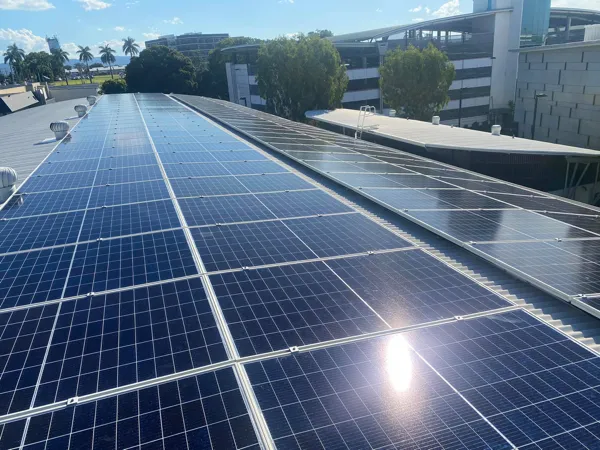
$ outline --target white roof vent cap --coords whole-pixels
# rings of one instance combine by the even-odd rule
[[[65,121],[56,121],[58,122],[53,122],[50,124],[50,128],[54,133],[57,140],[61,140],[62,139],[68,134],[69,128],[69,124]]]
[[[5,202],[15,190],[15,185],[18,179],[16,171],[14,169],[7,167],[0,167],[0,204]]]
[[[74,107],[74,108],[77,113],[79,117],[83,117],[87,112],[87,106],[82,104],[79,104]]]
[[[86,97],[88,98],[86,98],[90,106],[95,104],[97,97],[92,95],[88,96]]]
[[[501,126],[499,125],[492,125],[491,130],[491,134],[494,136],[500,136],[501,132]]]
[[[435,125],[439,125],[440,123],[440,116],[436,116],[438,115],[432,117],[432,124]]]

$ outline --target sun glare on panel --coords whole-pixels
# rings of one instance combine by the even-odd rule
[[[391,338],[388,343],[386,358],[386,365],[388,374],[390,378],[390,382],[396,391],[401,392],[405,392],[410,388],[412,377],[412,364],[410,347],[402,335],[396,335]]]

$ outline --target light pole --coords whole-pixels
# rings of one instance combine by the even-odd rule
[[[531,128],[531,139],[534,140],[535,138],[535,129],[537,117],[537,112],[538,102],[539,98],[543,98],[547,97],[547,94],[543,93],[537,93],[535,94],[534,113],[533,122]]]

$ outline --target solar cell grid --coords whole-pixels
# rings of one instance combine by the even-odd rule
[[[348,212],[352,212],[352,209],[326,193],[316,189],[308,191],[293,191],[277,193],[257,194],[257,198],[274,214],[279,218],[306,216],[320,214],[330,214]]]
[[[79,210],[86,208],[90,196],[91,188],[76,189],[29,194],[16,194],[4,207],[0,212],[0,218],[15,218],[46,214]]]
[[[103,208],[91,209],[87,210],[79,241],[86,241],[101,238],[108,238],[181,227],[180,223],[171,200],[161,200],[161,201],[141,203]]]
[[[597,403],[600,393],[596,389],[600,384],[600,358],[557,331],[538,321],[521,310],[427,329],[409,333],[408,338],[420,354],[502,433],[518,447],[582,427],[596,422],[600,416],[600,408]]]
[[[58,151],[52,152],[49,156],[46,161],[51,163],[62,162],[68,162],[82,160],[92,159],[96,159],[98,155],[102,148],[98,149],[94,149],[73,151]]]
[[[284,222],[289,229],[320,257],[326,257],[365,252],[372,251],[410,247],[412,244],[360,214],[346,214],[288,220]]]
[[[138,155],[124,156],[110,156],[105,158],[101,158],[100,162],[98,166],[98,170],[103,170],[112,168],[117,169],[129,167],[152,165],[157,165],[155,154],[136,154]]]
[[[179,178],[196,177],[221,176],[229,175],[230,173],[221,163],[188,163],[184,164],[164,164],[165,171],[169,179]]]
[[[161,161],[165,164],[190,163],[213,163],[218,160],[209,152],[172,152],[166,153],[167,152],[160,154]]]
[[[20,192],[35,193],[49,191],[80,188],[84,187],[93,186],[96,175],[96,171],[89,171],[85,172],[80,172],[43,176],[39,175],[31,177],[19,188]]]
[[[522,196],[505,194],[491,193],[488,196],[514,205],[525,209],[538,211],[565,212],[574,214],[593,215],[598,215],[600,211],[579,204],[575,204],[568,202],[552,198],[542,197]]]
[[[64,287],[75,246],[67,246],[44,250],[27,252],[0,256],[0,309],[26,305],[60,298]]]
[[[256,223],[236,224],[192,229],[192,235],[207,271],[212,271],[236,269],[248,266],[256,266],[310,259],[317,256],[305,245],[281,222],[260,222]]]
[[[267,158],[260,153],[254,150],[249,150],[245,151],[231,151],[217,152],[211,153],[214,159],[221,162],[246,161],[256,161],[267,160]]]
[[[185,197],[208,196],[220,195],[243,194],[250,192],[234,177],[228,176],[223,177],[194,178],[192,179],[174,179],[170,180],[174,192],[177,197]]]
[[[187,280],[92,297],[63,303],[51,341],[36,400],[36,407],[75,396],[79,396],[204,366],[226,360],[227,355],[200,279]]]
[[[301,177],[291,173],[286,173],[284,174],[258,175],[239,176],[237,180],[244,185],[249,192],[270,192],[290,190],[314,189],[316,186],[303,180]]]
[[[93,188],[89,201],[89,207],[93,208],[105,206],[121,205],[139,202],[146,202],[150,201],[170,198],[165,182],[161,180],[133,183],[104,185]]]
[[[34,175],[52,175],[64,173],[95,171],[98,166],[98,158],[94,158],[79,161],[59,162],[53,162],[47,161],[42,163],[36,171]]]
[[[24,410],[30,407],[52,329],[57,311],[58,305],[54,304],[40,307],[29,308],[0,314],[0,415]],[[0,437],[0,444],[4,438]]]
[[[366,171],[357,166],[350,163],[340,162],[319,161],[315,160],[307,161],[306,160],[306,164],[312,167],[322,171],[336,173],[342,172],[343,173],[366,173]]]
[[[25,440],[25,449],[30,450],[46,445],[50,448],[71,448],[104,449],[108,443],[118,448],[211,449],[223,448],[242,449],[259,449],[258,441],[232,369],[228,368],[216,372],[212,372],[134,391],[88,403],[81,404],[32,418]]]
[[[544,213],[544,215],[548,217],[571,225],[577,227],[581,228],[593,233],[600,235],[600,218],[597,217],[583,216],[555,213],[557,214],[549,213]]]
[[[179,204],[189,226],[195,226],[212,225],[222,223],[229,223],[270,219],[276,218],[254,195],[237,195],[235,196],[230,196],[199,198],[185,198],[179,200]]]
[[[141,235],[130,237],[106,240],[78,245],[73,261],[65,295],[67,297],[103,291],[196,274],[195,263],[182,230],[171,231]]]
[[[333,178],[342,182],[359,188],[368,187],[394,187],[399,188],[403,186],[394,181],[387,176],[372,174],[348,173],[334,173],[336,174],[331,174]]]
[[[419,249],[333,260],[328,261],[328,265],[391,326],[400,327],[500,308],[510,306],[509,302]]]
[[[61,214],[54,214],[18,219],[4,220],[0,222],[0,254],[5,253],[39,248],[72,243],[77,241],[79,231],[83,219],[84,211]]]
[[[411,350],[400,335],[355,343],[247,365],[249,377],[277,448],[512,448],[509,444],[487,423]]]
[[[162,180],[163,177],[158,165],[151,165],[147,166],[141,166],[128,168],[118,169],[98,170],[95,182],[96,185],[115,184],[137,182],[156,180]]]

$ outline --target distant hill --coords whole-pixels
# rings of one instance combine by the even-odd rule
[[[130,60],[130,56],[123,56],[115,55],[116,61],[114,65],[127,65]],[[9,65],[1,63],[0,66],[0,72],[5,73],[9,73],[10,71]],[[72,59],[67,63],[72,66],[80,61],[77,59]],[[101,63],[101,61],[99,57],[93,59],[89,64],[96,63],[96,62]]]

